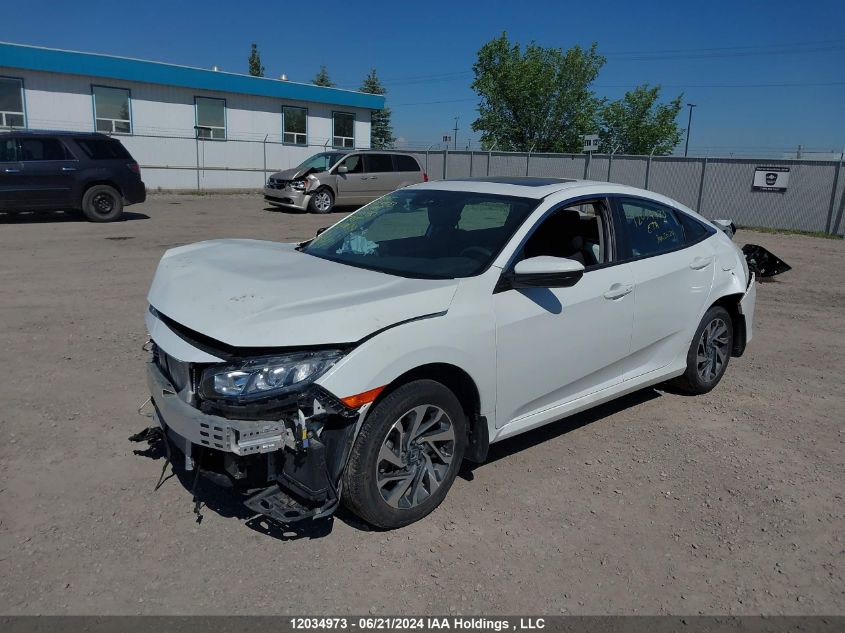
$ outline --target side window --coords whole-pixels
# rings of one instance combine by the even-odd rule
[[[69,155],[63,144],[58,139],[48,138],[41,139],[35,138],[24,138],[20,140],[22,161],[50,161],[65,160],[69,158]]]
[[[608,206],[604,200],[594,200],[581,202],[555,211],[544,219],[527,240],[518,259],[542,256],[549,256],[572,259],[580,262],[586,267],[609,263],[612,259],[607,228]]]
[[[397,171],[402,172],[419,172],[421,169],[417,162],[413,157],[400,154],[394,155],[394,159]]]
[[[19,160],[17,142],[15,138],[5,138],[0,141],[0,162],[15,162]]]
[[[621,199],[620,201],[625,221],[632,257],[639,257],[655,255],[676,249],[683,246],[685,242],[684,230],[673,210],[660,204],[634,199]]]
[[[687,244],[694,244],[711,234],[711,233],[706,226],[695,219],[682,212],[678,211],[677,215],[684,229],[685,239]]]
[[[333,112],[333,130],[332,143],[334,147],[347,148],[355,148],[354,131],[355,115],[349,113]]]
[[[391,155],[387,154],[366,154],[365,157],[366,171],[369,173],[374,173],[393,172],[393,165]]]
[[[195,108],[197,125],[196,129],[198,138],[225,140],[227,136],[226,131],[226,103],[224,99],[201,97],[195,97]]]
[[[301,145],[307,145],[307,109],[298,107],[282,106],[283,126],[283,142],[287,143]]]
[[[362,155],[353,155],[348,157],[341,163],[347,167],[348,173],[355,174],[360,173],[364,173],[364,163]]]
[[[125,89],[97,86],[92,86],[92,93],[94,104],[96,131],[106,133],[132,134],[131,118],[130,91]]]

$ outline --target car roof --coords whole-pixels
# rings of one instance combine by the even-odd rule
[[[94,132],[78,132],[63,130],[47,130],[25,129],[14,129],[0,132],[0,136],[8,136],[12,135],[17,136],[69,136],[85,138],[89,138],[108,139],[113,137],[100,133]]]

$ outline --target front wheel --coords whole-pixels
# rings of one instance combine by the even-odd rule
[[[314,213],[323,214],[331,212],[334,206],[334,197],[331,190],[326,187],[317,190],[311,197],[309,204],[309,210]]]
[[[91,187],[85,192],[82,202],[82,211],[87,219],[94,222],[111,222],[119,219],[123,212],[123,200],[121,195],[117,190],[110,186],[106,185],[96,185]]]
[[[456,477],[466,447],[466,420],[460,403],[453,392],[440,383],[430,380],[417,380],[399,387],[379,402],[369,414],[357,437],[344,473],[342,492],[344,502],[353,512],[372,525],[382,528],[398,528],[419,520],[431,512],[442,502]]]
[[[684,392],[695,395],[707,393],[719,383],[727,368],[733,344],[733,329],[731,317],[727,310],[719,306],[713,306],[705,314],[697,329],[687,355],[687,370],[669,384]]]

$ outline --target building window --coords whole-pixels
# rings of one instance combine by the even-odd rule
[[[130,95],[130,90],[98,86],[92,86],[94,105],[96,131],[105,133],[132,134]]]
[[[196,111],[197,133],[198,138],[221,140],[226,140],[226,103],[224,99],[220,99],[200,97],[195,97]]]
[[[333,112],[333,146],[343,148],[355,148],[354,135],[354,131],[355,115],[349,113]]]
[[[307,145],[307,109],[298,107],[294,107],[282,106],[283,128],[283,141],[290,144]]]
[[[0,77],[0,128],[25,128],[25,119],[23,89],[23,81],[20,79]]]

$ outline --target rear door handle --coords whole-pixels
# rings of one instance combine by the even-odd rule
[[[694,270],[700,270],[706,268],[712,261],[712,257],[703,258],[701,257],[695,257],[689,265],[690,268]]]
[[[633,285],[629,284],[626,285],[615,283],[602,295],[607,299],[612,300],[620,299],[633,291]]]
[[[6,173],[18,173],[22,170],[14,168],[13,168],[5,168],[4,171]]]
[[[73,167],[63,167],[61,168],[63,172],[72,172],[77,170],[77,168]]]

